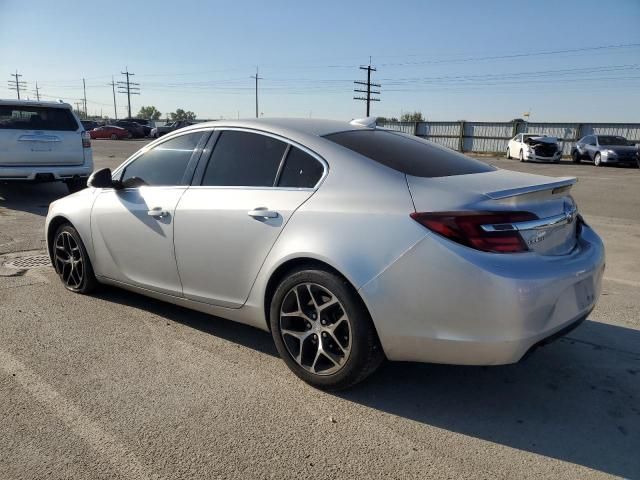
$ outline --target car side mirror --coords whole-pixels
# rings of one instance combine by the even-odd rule
[[[112,171],[108,168],[104,168],[96,171],[92,173],[88,179],[87,184],[89,187],[98,188],[117,188],[116,182],[112,181]]]

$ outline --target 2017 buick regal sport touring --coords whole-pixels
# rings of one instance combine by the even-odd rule
[[[105,169],[93,173],[88,188],[51,204],[45,225],[50,258],[65,287],[73,292],[88,293],[102,282],[270,331],[280,354],[293,373],[318,388],[333,389],[348,388],[374,371],[384,359],[471,365],[496,365],[517,362],[535,346],[574,327],[591,312],[599,295],[604,263],[604,246],[595,232],[583,221],[569,192],[575,179],[560,179],[501,170],[419,138],[377,128],[368,120],[351,122],[287,119],[202,123],[169,134],[142,148],[113,172]]]

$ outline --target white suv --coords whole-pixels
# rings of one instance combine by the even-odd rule
[[[93,170],[93,159],[90,138],[69,104],[58,102],[40,102],[25,100],[0,100],[0,181],[29,181],[33,182],[62,181],[66,184],[70,192],[74,192],[85,187],[87,178]]]

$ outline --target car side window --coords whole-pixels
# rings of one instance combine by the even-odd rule
[[[278,187],[301,188],[312,188],[318,183],[324,172],[324,167],[320,162],[300,149],[292,146],[289,151],[282,169],[278,183]]]
[[[514,141],[519,142],[523,141],[522,140],[522,134],[518,134],[514,139]]]
[[[266,135],[248,132],[232,130],[226,130],[221,132],[213,151],[203,177],[201,185],[206,186],[235,186],[258,187],[273,187],[278,170],[287,146],[285,142]]]
[[[171,186],[188,184],[188,179],[184,178],[189,162],[204,132],[194,132],[175,137],[160,144],[138,157],[125,167],[121,178],[124,188],[135,188],[141,186]]]

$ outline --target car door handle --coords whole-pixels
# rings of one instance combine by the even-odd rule
[[[279,214],[277,213],[279,212],[269,210],[265,207],[258,207],[253,210],[251,210],[247,212],[249,216],[256,218],[277,218]]]
[[[160,207],[155,207],[147,212],[149,216],[151,216],[155,218],[161,218],[165,217],[169,215],[168,211],[164,210]]]

